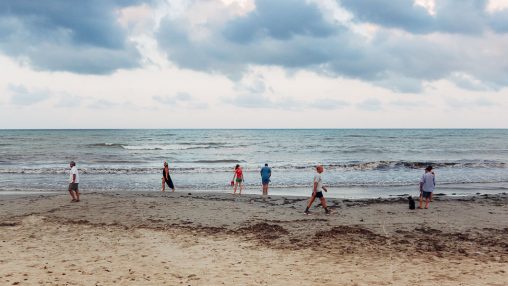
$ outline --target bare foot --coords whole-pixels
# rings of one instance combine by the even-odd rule
[[[175,189],[172,189],[172,192],[175,192]]]
[[[72,199],[70,202],[76,202],[76,199]]]

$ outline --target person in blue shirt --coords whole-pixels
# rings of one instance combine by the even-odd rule
[[[425,172],[421,178],[420,181],[420,196],[419,209],[422,209],[423,202],[424,198],[426,201],[425,205],[425,209],[429,209],[429,203],[432,197],[433,191],[434,193],[436,183],[435,180],[435,175],[433,171],[432,170],[432,166],[428,166],[425,170]]]
[[[268,187],[270,182],[271,172],[271,168],[267,166],[269,165],[267,164],[265,164],[265,165],[260,171],[262,181],[263,189],[263,195],[268,195]]]

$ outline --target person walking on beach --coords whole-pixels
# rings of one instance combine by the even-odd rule
[[[164,165],[163,171],[162,174],[163,174],[162,181],[162,187],[161,192],[165,192],[165,185],[167,184],[172,191],[173,193],[175,190],[175,188],[172,180],[170,176],[169,171],[168,163],[165,160]]]
[[[267,164],[265,164],[263,168],[261,168],[260,172],[261,176],[263,189],[262,194],[264,195],[268,195],[268,189],[270,181],[271,173],[271,168],[267,166],[269,165]]]
[[[79,179],[79,175],[78,170],[74,161],[71,161],[70,163],[69,182],[68,190],[72,198],[71,202],[79,202],[80,200],[79,187],[78,189]]]
[[[419,209],[422,209],[423,199],[425,199],[426,203],[424,208],[428,210],[430,201],[432,194],[435,188],[435,176],[433,172],[432,171],[432,166],[428,166],[425,170],[425,172],[421,178],[420,181],[420,192]]]
[[[324,170],[323,166],[317,164],[316,169],[317,173],[315,174],[313,184],[313,191],[312,195],[309,200],[308,204],[305,210],[304,214],[308,215],[310,214],[309,209],[312,205],[316,197],[320,199],[322,207],[324,208],[327,215],[330,214],[330,210],[327,207],[326,201],[321,190],[323,190],[327,193],[327,188],[323,186],[321,174]]]
[[[238,185],[240,187],[239,192],[240,196],[243,188],[243,173],[242,169],[238,163],[235,167],[235,169],[233,179],[231,183],[234,185],[234,193],[232,194],[236,194],[237,189]]]

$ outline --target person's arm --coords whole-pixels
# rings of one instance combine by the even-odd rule
[[[314,181],[313,193],[316,193],[317,191],[318,182]]]
[[[326,192],[327,192],[327,188],[324,186],[322,186],[322,189]]]

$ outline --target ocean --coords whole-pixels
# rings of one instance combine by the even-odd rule
[[[418,181],[428,164],[435,168],[437,185],[436,192],[451,195],[502,193],[508,189],[508,129],[488,129],[340,129],[224,130],[156,130],[152,129],[130,130],[0,130],[0,193],[66,191],[68,180],[68,162],[75,160],[80,173],[80,189],[85,195],[87,191],[115,191],[119,192],[140,191],[160,192],[163,161],[169,162],[172,177],[178,192],[231,192],[230,182],[235,164],[243,165],[246,188],[245,193],[261,194],[261,184],[259,169],[267,162],[272,169],[270,195],[307,196],[311,193],[315,164],[324,164],[323,182],[329,187],[328,197],[345,198],[376,198],[418,193]]]

